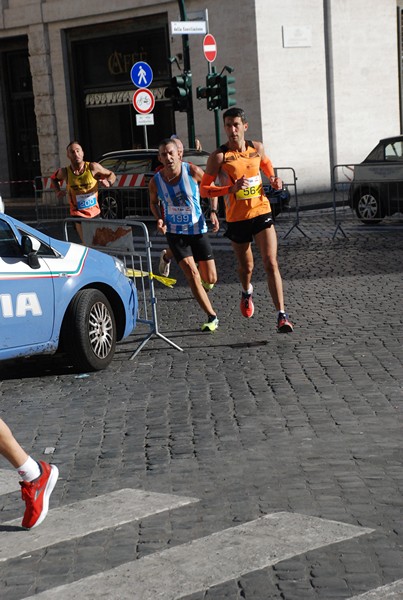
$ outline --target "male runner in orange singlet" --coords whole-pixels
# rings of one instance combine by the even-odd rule
[[[293,332],[293,327],[285,311],[282,280],[277,260],[277,238],[272,217],[270,203],[263,191],[261,175],[260,171],[266,174],[274,189],[282,189],[282,180],[275,176],[274,170],[261,142],[245,140],[245,135],[248,125],[244,111],[240,108],[233,107],[223,113],[224,127],[229,140],[210,155],[201,184],[201,196],[212,198],[223,194],[228,227],[225,235],[230,239],[237,259],[239,276],[242,287],[242,293],[240,307],[243,317],[250,318],[254,313],[254,305],[252,297],[253,287],[251,282],[254,263],[251,242],[254,240],[260,252],[267,277],[269,291],[275,307],[278,312],[277,321],[277,331],[283,333]],[[213,226],[217,216],[213,211],[211,218]],[[213,184],[218,176],[219,186]]]

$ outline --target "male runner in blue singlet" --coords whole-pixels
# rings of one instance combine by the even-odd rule
[[[215,311],[202,284],[201,279],[210,284],[215,284],[217,277],[216,268],[211,245],[207,236],[207,227],[201,207],[200,202],[199,184],[203,175],[203,170],[198,166],[181,161],[175,141],[169,138],[163,140],[159,145],[159,159],[164,167],[154,175],[149,184],[150,204],[151,211],[156,219],[158,231],[166,235],[169,247],[188,282],[195,298],[208,317],[202,326],[202,331],[214,331],[218,326],[218,319]],[[163,212],[159,209],[162,203]]]

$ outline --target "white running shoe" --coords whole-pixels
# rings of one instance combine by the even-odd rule
[[[170,272],[170,265],[171,261],[169,259],[168,263],[164,258],[166,254],[166,249],[163,249],[160,255],[159,266],[159,274],[165,277],[168,277]]]

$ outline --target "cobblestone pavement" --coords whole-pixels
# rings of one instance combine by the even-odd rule
[[[156,598],[276,600],[322,600],[355,598],[372,590],[372,599],[403,598],[402,492],[403,322],[403,222],[393,218],[376,227],[365,227],[343,213],[339,230],[330,211],[303,214],[297,227],[288,217],[278,218],[279,254],[287,307],[296,331],[290,336],[275,332],[275,312],[269,300],[260,258],[256,257],[254,281],[255,316],[248,321],[239,315],[239,291],[233,257],[225,240],[214,239],[219,281],[211,296],[220,318],[220,329],[212,335],[199,332],[202,315],[176,266],[171,274],[179,279],[173,290],[156,284],[160,331],[184,349],[180,352],[154,337],[134,360],[128,360],[140,336],[138,332],[121,345],[109,369],[95,374],[77,374],[53,358],[30,359],[1,365],[1,411],[21,442],[34,456],[42,458],[46,448],[62,475],[50,502],[55,509],[127,488],[193,498],[197,501],[138,520],[131,520],[56,543],[45,542],[51,516],[37,531],[45,531],[43,547],[1,562],[0,598],[16,600],[94,575],[94,596],[77,593],[76,598]],[[117,582],[114,595],[102,595],[102,584],[97,584],[99,574],[134,560],[140,566],[144,559],[278,512],[313,517],[362,529],[366,533],[309,546],[310,527],[292,524],[283,536],[307,541],[307,551],[292,543],[290,552],[254,568],[253,551],[244,551],[241,533],[232,544],[253,563],[246,572],[240,568],[234,576],[210,581],[196,590],[184,586],[182,594],[170,595],[168,581],[162,595],[137,596],[134,581],[131,596],[123,596]],[[23,505],[13,490],[0,496],[2,524],[20,517]],[[11,535],[27,536],[27,545],[35,532],[16,532],[14,526],[0,526],[2,541]],[[68,529],[70,514],[59,511],[57,519]],[[214,559],[220,567],[220,553]]]

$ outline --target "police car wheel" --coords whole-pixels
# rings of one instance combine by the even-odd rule
[[[81,370],[100,370],[108,366],[114,355],[116,343],[116,326],[114,314],[109,301],[103,293],[94,289],[85,289],[76,294],[69,307],[64,329],[67,338],[65,342],[74,364]]]

